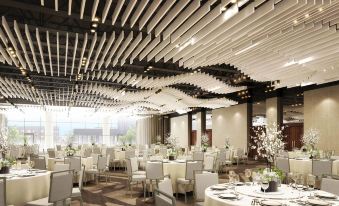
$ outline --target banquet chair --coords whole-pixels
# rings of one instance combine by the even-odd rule
[[[145,200],[146,194],[145,186],[146,180],[146,175],[144,174],[133,174],[132,165],[133,164],[131,159],[127,159],[125,160],[126,164],[128,179],[127,178],[128,189],[130,192],[131,197],[132,195],[132,186],[131,188],[132,183],[134,183],[139,184],[137,183],[141,182],[143,186],[144,198]]]
[[[47,149],[48,157],[51,158],[55,158],[56,157],[56,153],[54,148],[49,148]]]
[[[126,150],[125,153],[125,158],[127,159],[135,157],[135,150],[133,149],[131,150]]]
[[[159,154],[164,158],[168,157],[167,156],[167,148],[160,148]]]
[[[204,161],[204,152],[200,151],[194,151],[193,154],[193,160],[202,161]]]
[[[54,165],[54,167],[53,171],[56,172],[68,170],[70,169],[70,165],[68,164],[67,164],[58,163]]]
[[[70,203],[70,199],[72,194],[73,180],[72,182],[73,176],[73,172],[70,170],[64,170],[66,171],[53,172],[51,173],[50,180],[49,196],[41,199],[36,200],[26,203],[26,206],[50,206],[55,205],[58,203],[63,203],[63,205],[69,205]]]
[[[148,161],[146,164],[146,186],[149,185],[151,189],[158,188],[159,182],[165,178],[163,170],[163,162],[161,161]]]
[[[218,184],[218,174],[216,173],[195,173],[195,183],[194,187],[195,193],[195,205],[198,206],[203,206],[204,204],[205,196],[205,192],[206,188],[210,187],[210,186]]]
[[[78,187],[72,188],[72,192],[71,199],[78,199],[80,201],[80,205],[82,206],[83,204],[82,194],[81,192],[83,188],[83,179],[85,170],[85,166],[81,166],[83,167],[81,168],[79,176]]]
[[[175,206],[176,204],[176,200],[175,200],[174,196],[168,195],[168,194],[157,189],[154,192],[155,206]]]
[[[114,148],[112,152],[110,152],[110,164],[111,162],[114,168],[114,172],[116,168],[117,163],[119,167],[121,164],[121,160],[117,158],[116,159],[115,150]]]
[[[65,164],[69,164],[69,169],[74,171],[74,175],[77,177],[78,176],[78,172],[82,171],[81,170],[81,156],[74,156],[72,157],[66,157],[64,158],[64,162]]]
[[[204,160],[204,170],[206,171],[210,171],[215,170],[215,157],[211,155],[207,155],[205,159]]]
[[[131,162],[131,166],[132,172],[134,175],[146,175],[146,171],[138,170],[138,158],[136,157],[131,157],[133,158],[129,158]]]
[[[101,151],[99,147],[97,146],[93,146],[92,151],[93,154],[96,154],[100,155],[101,153]]]
[[[290,163],[289,158],[283,157],[277,157],[276,160],[276,167],[282,171],[283,172],[284,172],[286,177],[287,177],[289,172],[290,172]],[[287,181],[287,178],[286,179]]]
[[[107,165],[106,167],[107,161],[107,157],[105,156],[98,156],[96,168],[90,168],[85,170],[86,175],[87,174],[90,174],[95,176],[96,182],[98,184],[100,176],[105,175],[106,179],[106,184],[107,182],[107,174],[104,174],[105,171],[106,171]]]
[[[46,161],[45,156],[40,156],[32,158],[33,163],[34,161],[34,167],[32,168],[42,170],[46,170]]]
[[[160,190],[160,191],[165,193],[171,196],[173,196],[173,191],[172,182],[170,178],[166,178],[168,179],[164,179],[163,181],[159,182],[158,186],[158,190]]]
[[[0,206],[7,206],[6,197],[6,177],[0,177]]]
[[[189,160],[190,161],[186,161],[186,166],[185,177],[183,178],[177,178],[176,183],[176,197],[178,198],[179,189],[179,185],[184,185],[185,189],[184,193],[185,197],[185,203],[187,203],[187,187],[193,184],[194,184],[194,171],[202,171],[203,169],[203,161]]]
[[[85,147],[83,156],[86,157],[90,157],[92,153],[92,149],[90,148],[86,148]]]
[[[321,178],[323,174],[324,175],[331,175],[332,173],[332,161],[330,160],[312,160],[312,174],[318,178]]]
[[[93,167],[96,167],[97,166],[97,162],[100,155],[95,153],[93,153],[90,155],[93,159]]]
[[[224,167],[226,164],[226,150],[220,150],[217,154],[216,160],[216,164],[215,162],[217,168],[219,172],[223,172],[224,168]]]
[[[339,179],[335,179],[330,177],[323,177],[321,180],[321,190],[332,193],[336,195],[339,195]]]
[[[238,148],[236,151],[236,156],[233,157],[235,158],[237,162],[237,167],[241,161],[246,160],[247,162],[247,156],[244,150],[245,149]]]

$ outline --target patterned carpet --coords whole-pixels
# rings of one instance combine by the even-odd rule
[[[103,205],[112,206],[130,206],[134,205],[141,206],[147,206],[154,205],[152,198],[147,198],[144,202],[142,188],[140,184],[137,187],[136,185],[132,187],[133,190],[132,195],[127,191],[126,186],[127,175],[122,171],[114,172],[110,172],[111,177],[109,182],[107,184],[103,179],[98,185],[94,183],[89,183],[85,185],[82,193],[84,201],[84,205],[93,206]],[[225,167],[226,171],[232,170],[236,172],[240,176],[240,180],[244,181],[246,180],[243,173],[246,168],[253,169],[257,169],[265,166],[266,165],[251,161],[250,161],[246,164],[242,164],[238,166],[234,165],[227,167]],[[188,204],[184,204],[184,196],[179,194],[179,198],[177,201],[177,205],[180,206],[193,205],[194,200],[192,194],[188,194]],[[219,175],[220,182],[228,182],[228,177],[227,172]],[[72,206],[77,206],[81,204],[76,200],[72,201]]]

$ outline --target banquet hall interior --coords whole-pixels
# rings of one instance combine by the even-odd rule
[[[0,0],[0,206],[84,205],[169,206],[307,206],[339,206],[339,0]]]

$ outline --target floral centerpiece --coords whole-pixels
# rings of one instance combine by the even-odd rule
[[[318,152],[316,148],[315,149],[315,145],[319,142],[320,138],[320,133],[318,129],[311,128],[309,129],[308,129],[302,137],[302,143],[304,144],[303,149],[304,147],[305,152],[309,153],[310,157],[311,158],[312,158],[318,155]]]
[[[268,189],[265,190],[265,192],[275,192],[278,190],[279,182],[283,182],[282,181],[284,178],[284,172],[275,167],[272,168],[270,168],[260,169],[258,173],[261,181],[264,181],[269,182],[269,186]],[[263,190],[262,188],[261,190]]]
[[[203,152],[207,152],[206,151],[209,145],[209,139],[207,134],[205,132],[201,137],[201,145],[203,149]]]
[[[0,174],[8,174],[9,172],[9,170],[12,164],[8,159],[0,159]]]
[[[272,123],[274,124],[267,126],[267,128],[263,127],[260,127],[254,128],[254,133],[255,135],[251,137],[253,141],[253,144],[251,145],[251,149],[256,150],[258,155],[258,156],[262,157],[266,159],[269,166],[271,167],[271,164],[275,162],[276,157],[282,149],[283,151],[284,149],[285,144],[282,140],[286,137],[283,133],[284,127],[279,128],[276,123]],[[257,160],[257,155],[256,158]]]
[[[75,155],[77,150],[71,145],[73,144],[69,144],[66,148],[65,150],[66,156],[71,157],[69,156],[74,156]]]
[[[169,159],[170,160],[174,160],[177,153],[176,151],[177,141],[177,137],[174,137],[176,136],[170,134],[169,132],[166,136],[166,142],[165,140],[168,149],[170,149],[168,153]]]

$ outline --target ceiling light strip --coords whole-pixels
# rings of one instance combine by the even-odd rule
[[[40,55],[40,58],[42,63],[44,74],[44,75],[48,75],[46,73],[46,68],[44,58],[44,56],[41,44],[39,30],[40,29],[36,28],[36,37],[38,44],[39,51]]]
[[[49,31],[46,31],[46,38],[48,51],[48,55],[50,68],[50,73],[52,77],[53,75],[53,66],[51,56],[50,42],[49,37]]]
[[[72,65],[71,70],[71,75],[75,74],[74,73],[74,67],[76,55],[78,42],[78,33],[76,33],[74,46],[73,51]]]
[[[93,71],[95,66],[97,62],[97,60],[101,52],[103,46],[106,40],[106,32],[104,32],[102,37],[101,38],[99,45],[96,51],[96,54],[91,66],[91,71]]]
[[[125,24],[128,18],[134,7],[137,2],[137,0],[130,0],[129,3],[126,8],[121,18],[121,26],[123,27]]]

